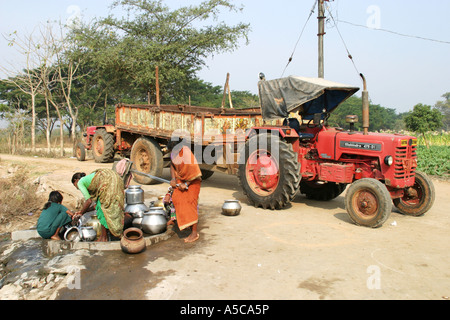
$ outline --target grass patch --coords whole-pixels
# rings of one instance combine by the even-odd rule
[[[10,165],[0,162],[1,169],[0,182],[0,233],[9,232],[15,228],[15,226],[22,224],[24,228],[28,228],[35,224],[43,205],[46,200],[43,196],[36,195],[39,185],[34,182],[35,178],[30,173],[26,166],[18,164]]]

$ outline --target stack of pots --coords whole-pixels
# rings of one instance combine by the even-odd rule
[[[126,196],[126,203],[125,212],[130,213],[133,217],[133,227],[140,229],[145,233],[153,235],[165,232],[167,227],[167,221],[165,209],[161,207],[153,207],[149,209],[144,203],[144,192],[140,186],[129,186],[125,192]]]

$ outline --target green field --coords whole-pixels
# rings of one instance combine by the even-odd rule
[[[450,145],[432,145],[428,148],[420,144],[417,151],[418,155],[418,170],[426,173],[429,175],[439,176],[445,178],[450,178]]]
[[[439,176],[443,178],[450,178],[450,133],[442,131],[443,132],[436,132],[428,133],[424,136],[418,136],[418,141],[419,145],[418,150],[418,170],[434,176]],[[429,146],[427,149],[427,142]]]

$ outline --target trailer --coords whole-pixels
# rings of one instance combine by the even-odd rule
[[[202,171],[204,179],[208,178],[216,171],[236,175],[238,168],[239,149],[244,145],[247,138],[246,132],[253,127],[259,127],[267,125],[281,125],[282,120],[264,121],[261,112],[260,108],[239,109],[231,108],[212,108],[184,105],[145,105],[117,104],[115,111],[115,125],[89,127],[84,135],[86,142],[78,144],[77,157],[80,161],[85,160],[86,150],[91,150],[95,161],[99,163],[105,163],[112,162],[116,154],[130,159],[134,165],[134,169],[154,176],[160,176],[164,167],[169,163],[169,155],[166,149],[167,144],[172,140],[179,139],[190,140]],[[133,179],[142,184],[152,184],[157,182],[150,178],[136,175]]]

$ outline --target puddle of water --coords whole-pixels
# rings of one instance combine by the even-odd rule
[[[158,243],[146,248],[144,252],[134,255],[130,255],[120,251],[106,251],[94,256],[83,258],[83,269],[80,273],[80,285],[78,289],[61,288],[58,293],[57,300],[64,300],[141,300],[146,299],[145,293],[148,289],[156,286],[167,276],[174,272],[169,270],[163,273],[153,273],[145,268],[148,264],[157,259],[163,257],[170,260],[177,260],[181,258],[186,254],[182,249],[183,240],[174,235],[171,239]]]
[[[15,282],[18,278],[29,278],[34,276],[39,277],[44,272],[43,269],[51,257],[46,255],[46,246],[44,242],[40,240],[28,240],[28,241],[15,245],[8,241],[2,243],[2,248],[0,258],[0,262],[2,266],[2,285]]]

